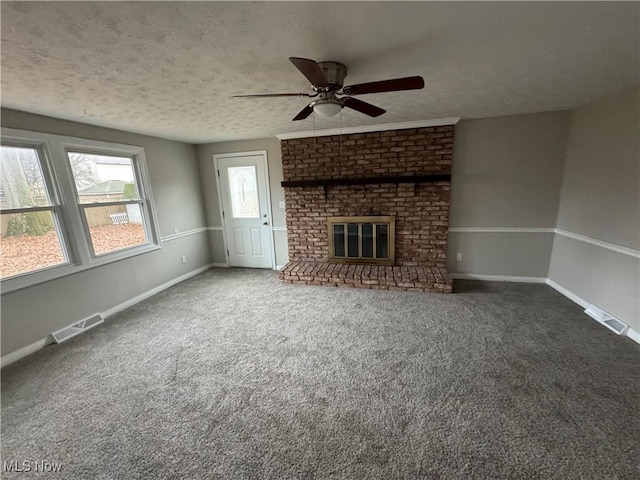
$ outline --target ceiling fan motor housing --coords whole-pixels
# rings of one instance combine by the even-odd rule
[[[334,91],[339,89],[343,87],[344,78],[346,77],[347,73],[347,67],[343,64],[338,62],[328,61],[323,62],[318,62],[318,65],[326,77],[328,82]]]
[[[302,109],[293,119],[295,121],[307,119],[314,112],[322,116],[332,116],[338,113],[345,107],[358,111],[372,117],[377,117],[385,113],[385,110],[351,96],[353,95],[419,89],[424,88],[424,79],[420,76],[406,77],[380,81],[363,83],[344,87],[344,80],[347,74],[347,68],[344,64],[332,61],[318,62],[311,59],[296,57],[289,57],[290,62],[301,72],[310,83],[314,94],[302,93],[286,93],[239,95],[243,97],[288,97],[293,96],[317,98]]]

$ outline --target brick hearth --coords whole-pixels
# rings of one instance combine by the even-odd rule
[[[385,182],[385,178],[403,176],[450,175],[453,151],[454,126],[446,126],[344,135],[285,140],[281,142],[284,182],[327,180],[368,179],[365,185],[285,185],[285,192],[289,262],[279,274],[282,281],[292,283],[431,292],[451,292],[451,280],[445,269],[447,251],[450,181],[431,182],[396,179]],[[395,216],[395,267],[328,264],[327,216]]]
[[[349,287],[366,288],[379,290],[414,291],[429,293],[450,293],[452,289],[452,280],[445,268],[413,266],[392,266],[331,264],[324,262],[320,263],[304,262],[289,262],[280,273],[281,280],[285,283],[332,286],[337,287]]]

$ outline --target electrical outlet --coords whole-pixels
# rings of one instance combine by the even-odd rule
[[[284,209],[285,207],[285,201],[280,201],[279,204],[279,208]]]
[[[463,257],[463,254],[459,252],[458,254],[457,252],[457,261],[462,261]]]
[[[183,255],[181,258],[181,260],[182,264],[186,264],[187,260],[186,256]]]

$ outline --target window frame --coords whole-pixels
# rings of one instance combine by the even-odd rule
[[[116,149],[103,145],[96,145],[90,149],[83,145],[77,145],[71,142],[61,142],[65,152],[65,158],[68,164],[71,175],[73,191],[73,198],[79,211],[85,236],[88,241],[90,261],[94,262],[98,259],[124,251],[153,243],[153,233],[147,207],[148,203],[147,199],[151,188],[141,180],[147,177],[142,170],[145,163],[144,159],[144,151],[141,147],[121,148],[128,146],[120,145]],[[135,182],[139,199],[105,202],[81,203],[79,193],[71,167],[69,153],[78,153],[125,157],[131,159]],[[91,236],[90,229],[85,212],[88,208],[95,208],[129,204],[136,204],[140,206],[147,243],[100,254],[96,254]]]
[[[57,234],[64,262],[59,264],[41,268],[10,277],[5,280],[13,280],[25,275],[32,275],[69,265],[72,260],[68,243],[68,232],[62,210],[61,196],[58,190],[52,166],[51,157],[45,142],[28,141],[22,138],[8,138],[3,135],[0,141],[0,146],[5,147],[9,147],[31,149],[35,151],[38,159],[38,163],[40,168],[49,203],[49,206],[43,206],[21,207],[0,209],[1,215],[8,215],[24,213],[32,213],[44,211],[51,211],[55,231]]]
[[[72,274],[160,249],[162,245],[149,178],[144,147],[39,132],[2,128],[1,133],[1,145],[32,148],[38,149],[45,182],[52,204],[56,203],[58,231],[62,247],[67,263],[33,271],[0,280],[1,293],[6,293]],[[95,253],[84,211],[87,206],[99,206],[103,204],[80,204],[68,154],[69,151],[100,155],[122,156],[131,158],[140,199],[132,203],[140,203],[147,243],[97,255]],[[2,213],[9,214],[9,208]]]

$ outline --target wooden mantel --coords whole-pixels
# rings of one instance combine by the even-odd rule
[[[392,183],[396,184],[405,183],[424,183],[447,182],[451,181],[451,174],[430,174],[428,175],[394,176],[376,177],[345,178],[331,179],[299,180],[285,181],[281,182],[281,187],[323,187],[341,185],[358,185],[379,184]]]

